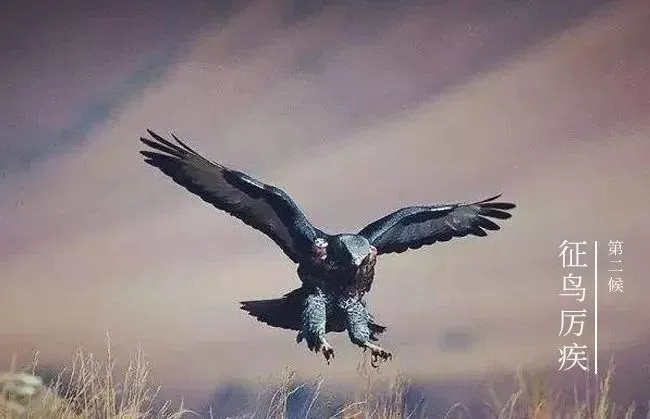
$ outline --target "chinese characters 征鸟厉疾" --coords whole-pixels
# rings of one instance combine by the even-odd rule
[[[587,252],[583,248],[587,245],[586,241],[576,241],[572,242],[565,240],[560,245],[561,250],[558,256],[562,259],[562,266],[564,270],[562,291],[559,295],[563,297],[572,297],[582,306],[585,300],[586,290],[584,284],[583,277],[588,267],[586,262]],[[574,340],[571,344],[562,345],[559,349],[560,357],[558,361],[560,365],[559,370],[566,371],[577,366],[583,370],[587,371],[589,359],[587,344],[580,344]],[[565,337],[570,335],[578,338],[582,337],[585,320],[587,316],[587,309],[583,307],[579,309],[561,309],[561,323],[559,336]]]

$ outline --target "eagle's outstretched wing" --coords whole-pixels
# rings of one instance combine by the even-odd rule
[[[185,144],[172,134],[178,145],[169,142],[150,130],[146,130],[153,139],[141,138],[142,142],[157,151],[139,151],[145,158],[145,162],[160,169],[177,183],[207,202],[241,220],[248,225],[266,234],[296,263],[308,257],[315,239],[323,234],[311,225],[304,214],[290,197],[282,190],[274,186],[265,184],[245,174],[228,168],[204,158]]]
[[[511,217],[510,213],[503,211],[515,208],[515,204],[503,202],[492,202],[502,195],[495,196],[478,202],[427,206],[413,206],[400,209],[364,227],[358,234],[366,237],[373,246],[377,248],[379,254],[392,253],[400,253],[410,249],[417,249],[424,245],[447,241],[455,237],[464,237],[468,235],[487,236],[486,230],[499,230],[499,226],[487,218],[507,219]]]

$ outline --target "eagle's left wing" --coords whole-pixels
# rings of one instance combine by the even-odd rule
[[[400,253],[410,249],[415,249],[438,242],[444,242],[456,237],[464,237],[471,234],[482,237],[487,235],[486,230],[500,230],[499,226],[487,218],[507,219],[511,217],[510,213],[503,211],[515,208],[515,204],[504,202],[492,202],[502,195],[497,195],[482,201],[471,203],[458,203],[442,205],[405,207],[386,216],[364,227],[358,234],[366,237],[373,246],[377,248],[378,254],[393,253]]]
[[[224,211],[270,237],[296,264],[308,258],[315,240],[324,234],[313,226],[293,200],[282,190],[274,186],[265,184],[243,173],[208,160],[197,153],[172,134],[178,144],[173,144],[150,130],[146,130],[154,139],[141,138],[142,142],[156,151],[141,151],[146,163],[158,168],[178,184],[220,210]]]

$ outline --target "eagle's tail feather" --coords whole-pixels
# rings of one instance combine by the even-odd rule
[[[300,315],[305,295],[301,287],[279,298],[275,299],[246,301],[240,302],[240,308],[245,311],[258,320],[271,326],[292,330],[300,330]]]

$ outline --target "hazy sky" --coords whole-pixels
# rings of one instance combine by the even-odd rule
[[[372,2],[297,9],[288,2],[250,2],[240,10],[195,1],[161,2],[154,9],[141,2],[95,6],[87,2],[29,9],[29,3],[5,15],[0,34],[2,52],[0,177],[0,362],[16,352],[25,360],[37,348],[45,362],[67,360],[76,344],[101,352],[107,331],[118,356],[143,345],[156,377],[166,384],[208,393],[222,378],[266,376],[290,365],[307,374],[318,372],[334,377],[353,377],[360,352],[341,334],[331,339],[338,356],[332,366],[294,342],[294,333],[265,327],[237,308],[240,300],[277,297],[299,285],[294,266],[270,240],[235,219],[213,209],[141,161],[139,138],[149,127],[163,134],[173,131],[206,156],[287,189],[316,225],[329,232],[355,231],[386,213],[404,205],[477,200],[499,193],[518,204],[514,217],[487,238],[464,238],[380,260],[370,302],[379,322],[389,327],[382,341],[398,355],[388,369],[426,377],[461,377],[525,365],[556,366],[559,344],[560,310],[571,303],[559,297],[563,274],[557,248],[563,240],[598,240],[601,247],[599,334],[603,356],[643,341],[649,314],[644,296],[650,289],[642,273],[647,252],[650,165],[650,4],[643,0],[615,2],[567,1],[491,3],[466,0],[450,2]],[[624,294],[607,294],[607,241],[623,240]],[[466,347],[448,349],[449,335],[466,336]],[[592,348],[592,311],[581,342]],[[586,308],[594,307],[589,293]]]

